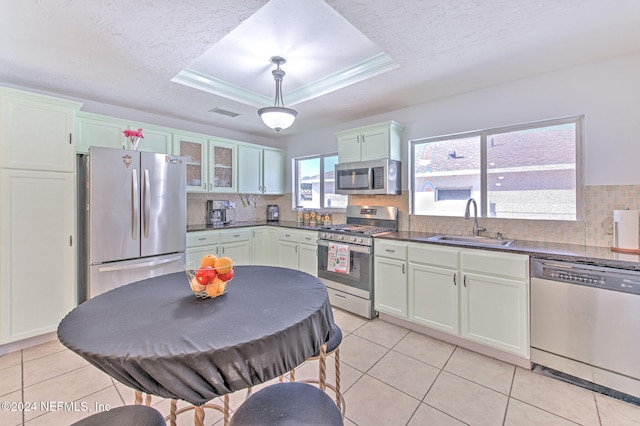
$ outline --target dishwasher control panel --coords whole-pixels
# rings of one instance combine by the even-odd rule
[[[640,295],[640,272],[599,266],[578,264],[558,261],[535,259],[531,259],[531,277],[598,288]]]
[[[553,280],[569,282],[583,283],[597,285],[602,286],[606,286],[606,281],[605,277],[601,276],[584,273],[580,273],[569,271],[560,270],[556,270],[552,268],[544,268],[543,274],[546,278],[550,278]]]

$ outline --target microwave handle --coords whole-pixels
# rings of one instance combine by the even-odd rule
[[[371,189],[375,188],[374,187],[374,167],[370,167],[369,170],[368,188]]]

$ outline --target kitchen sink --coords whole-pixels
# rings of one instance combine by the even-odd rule
[[[509,247],[515,240],[509,240],[478,236],[468,236],[446,235],[437,235],[426,239],[429,241],[440,242],[445,242],[464,245],[477,246],[500,247]]]

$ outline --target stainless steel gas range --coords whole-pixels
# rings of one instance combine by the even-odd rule
[[[321,229],[319,233],[318,250],[318,275],[326,285],[332,305],[370,319],[378,314],[374,311],[374,275],[373,258],[374,252],[373,237],[398,230],[397,208],[380,206],[355,206],[349,205],[346,210],[346,223],[332,225]]]

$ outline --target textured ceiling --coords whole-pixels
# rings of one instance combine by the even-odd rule
[[[390,56],[400,66],[394,70],[296,105],[299,115],[294,125],[281,134],[286,135],[341,123],[459,93],[602,58],[640,50],[640,0],[498,0],[402,1],[375,0],[363,1],[327,0],[326,4],[347,21],[376,47]],[[178,84],[171,81],[180,71],[192,65],[227,36],[266,4],[266,0],[159,1],[155,0],[89,2],[85,0],[0,0],[0,81],[71,96],[137,109],[262,136],[274,136],[274,132],[261,123],[255,107]],[[308,53],[328,64],[339,59],[340,49],[330,37],[335,31],[331,25],[315,27],[313,43],[288,37],[287,20],[300,24],[302,17],[295,9],[283,7],[290,12],[279,18],[277,28],[283,51],[308,44],[318,51]],[[265,65],[252,67],[240,66],[241,74],[233,77],[249,86],[257,80],[268,81],[267,94],[274,89],[269,58],[277,52],[265,52],[260,59]],[[299,84],[304,74],[302,70],[296,75],[296,63],[284,64],[285,105],[287,84]],[[238,117],[232,118],[207,112],[216,107],[240,113]],[[228,63],[234,56],[232,51],[214,54],[222,63]],[[276,6],[286,0],[272,0]]]

